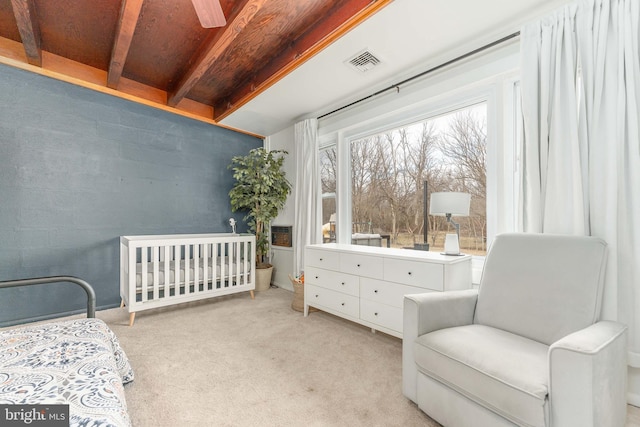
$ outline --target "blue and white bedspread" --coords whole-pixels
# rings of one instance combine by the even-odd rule
[[[0,404],[69,404],[71,426],[131,426],[127,410],[123,385],[133,381],[134,375],[128,360],[115,335],[101,319],[80,319],[0,331]]]

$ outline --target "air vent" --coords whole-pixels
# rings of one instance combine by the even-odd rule
[[[381,63],[381,62],[374,54],[367,50],[359,53],[350,59],[346,61],[349,66],[361,72],[364,72],[368,71]]]

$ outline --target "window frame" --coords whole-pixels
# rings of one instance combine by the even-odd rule
[[[517,230],[518,184],[519,173],[517,168],[518,154],[516,91],[519,78],[519,44],[511,43],[461,64],[448,68],[410,86],[401,88],[395,93],[389,93],[360,105],[319,121],[319,134],[321,147],[335,144],[338,158],[337,185],[336,193],[337,243],[350,244],[350,234],[340,233],[340,224],[349,224],[351,220],[351,197],[350,144],[352,140],[415,122],[480,102],[487,102],[487,245],[488,249],[496,234]],[[472,263],[472,282],[477,285],[481,278],[484,256],[474,256]]]
[[[351,171],[350,146],[353,141],[448,114],[481,103],[485,103],[487,111],[487,231],[488,240],[495,226],[489,219],[489,205],[495,203],[495,195],[489,195],[490,189],[495,179],[495,162],[490,162],[491,153],[495,151],[495,112],[491,114],[495,109],[495,91],[493,86],[479,90],[459,93],[452,96],[447,96],[436,102],[418,105],[405,111],[395,113],[382,120],[378,120],[375,125],[364,124],[339,133],[336,141],[338,170],[337,187],[342,190],[340,195],[336,201],[336,211],[337,224],[336,243],[350,244],[350,233],[340,233],[340,224],[348,224],[352,223],[351,210]],[[473,256],[480,259],[480,263],[484,261],[484,256]],[[341,209],[342,205],[348,208]]]

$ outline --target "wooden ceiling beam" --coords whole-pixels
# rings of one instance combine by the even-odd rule
[[[184,74],[170,94],[168,98],[168,106],[175,106],[181,101],[206,73],[208,69],[212,67],[215,62],[238,36],[260,9],[265,4],[266,0],[245,0],[245,4],[238,8],[234,16],[230,18],[226,27],[219,29],[214,37],[205,49],[198,54],[191,68]]]
[[[302,36],[295,41],[261,69],[257,71],[252,79],[241,86],[227,97],[216,101],[214,105],[214,117],[216,121],[220,121],[253,99],[322,50],[394,0],[346,0],[340,6],[333,9],[329,15],[312,27]]]
[[[142,6],[143,0],[122,0],[118,23],[117,24],[116,32],[109,65],[107,80],[107,86],[113,89],[117,88],[123,72],[124,66],[131,44]]]
[[[41,67],[42,63],[41,37],[40,28],[37,21],[36,14],[35,5],[33,0],[11,0],[14,14],[25,52],[29,64]]]
[[[167,93],[162,90],[145,85],[123,77],[117,91],[106,86],[107,72],[45,51],[42,52],[44,66],[40,67],[27,63],[22,43],[0,36],[0,64],[6,65],[72,84],[150,107],[196,120],[209,124],[260,138],[265,137],[240,129],[234,128],[217,123],[212,119],[213,111],[211,106],[187,99],[183,100],[176,108],[166,106]]]

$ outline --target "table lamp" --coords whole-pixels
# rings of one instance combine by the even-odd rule
[[[453,224],[456,230],[456,234],[447,234],[445,237],[444,254],[458,256],[462,255],[459,249],[459,224],[455,222],[450,218],[453,216],[469,216],[471,194],[459,192],[436,192],[431,194],[429,212],[433,216],[446,216],[447,222]]]

